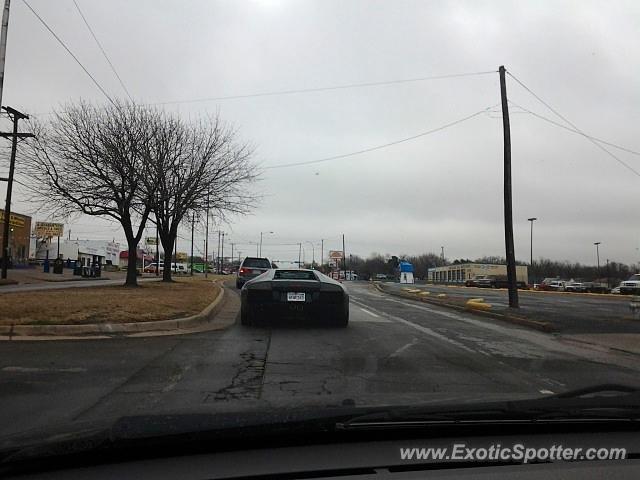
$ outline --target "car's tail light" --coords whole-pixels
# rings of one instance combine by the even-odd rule
[[[244,274],[249,273],[249,269],[242,267],[239,271],[239,275],[243,275]]]

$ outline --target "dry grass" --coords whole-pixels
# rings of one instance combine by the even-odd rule
[[[211,281],[197,278],[181,278],[172,283],[154,282],[143,283],[137,288],[127,288],[120,286],[112,286],[13,293],[0,294],[0,325],[18,324],[75,324],[141,322],[179,318],[195,314],[201,311],[217,297],[220,287]]]

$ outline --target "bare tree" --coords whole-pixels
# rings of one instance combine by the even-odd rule
[[[171,281],[171,265],[179,224],[184,218],[191,218],[191,213],[201,216],[207,208],[218,218],[224,218],[230,214],[243,214],[249,212],[257,197],[246,187],[257,178],[257,168],[251,160],[252,149],[236,140],[236,131],[221,124],[218,118],[207,118],[187,123],[176,115],[160,112],[153,117],[153,126],[145,154],[146,166],[145,184],[148,191],[148,197],[152,198],[153,210],[164,252],[163,281]]]
[[[152,110],[131,104],[116,104],[98,107],[82,102],[68,105],[54,115],[53,119],[46,123],[33,125],[38,137],[27,144],[24,151],[27,172],[37,189],[39,199],[47,204],[54,215],[66,216],[77,213],[110,218],[121,224],[127,241],[129,260],[125,285],[137,286],[137,248],[153,205],[144,186],[145,165],[146,159],[142,153],[146,151],[149,140],[149,132],[156,114]]]

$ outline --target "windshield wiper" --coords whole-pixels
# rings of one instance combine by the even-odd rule
[[[336,424],[336,429],[341,430],[382,428],[418,428],[431,425],[499,423],[594,421],[622,420],[627,421],[640,421],[640,389],[632,386],[613,384],[601,384],[534,399],[480,404],[448,406],[422,406],[396,407],[368,414],[360,415]]]

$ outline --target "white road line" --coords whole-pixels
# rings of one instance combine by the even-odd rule
[[[391,315],[373,308],[367,305],[365,305],[379,315],[411,327],[432,337],[455,346],[470,353],[480,353],[475,350],[468,348],[463,344],[446,336],[440,334],[431,329],[393,315]],[[360,302],[351,297],[351,301],[361,306]]]
[[[388,358],[394,358],[396,357],[411,347],[418,343],[418,339],[414,337],[411,342],[397,349],[397,350],[390,354]]]
[[[361,307],[360,306],[360,310],[374,317],[379,318],[379,315],[376,314],[372,312]]]
[[[538,391],[542,394],[554,394],[554,392],[546,389],[543,389]]]

